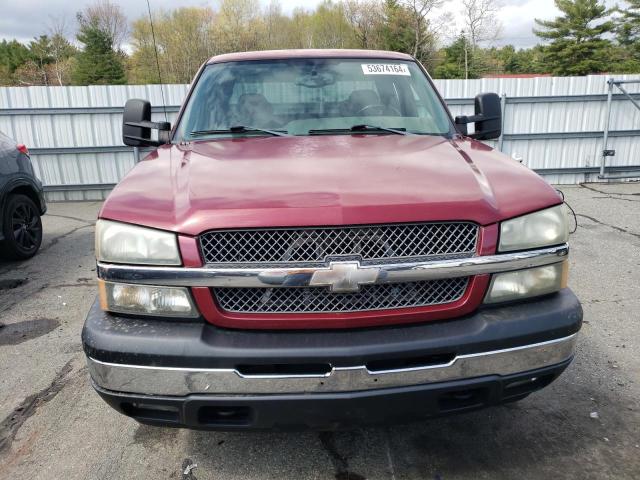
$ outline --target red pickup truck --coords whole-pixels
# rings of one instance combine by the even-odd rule
[[[475,115],[452,118],[424,68],[411,56],[391,52],[347,50],[295,50],[229,54],[212,58],[199,70],[173,128],[167,122],[152,122],[149,102],[129,99],[123,116],[123,143],[139,147],[158,146],[116,186],[101,210],[95,231],[99,295],[86,320],[82,337],[94,388],[115,409],[143,423],[207,429],[334,429],[369,423],[404,422],[518,400],[552,382],[570,364],[582,318],[581,304],[567,286],[568,226],[565,205],[556,191],[532,171],[479,141],[497,138],[501,132],[500,100],[494,93],[475,98]]]

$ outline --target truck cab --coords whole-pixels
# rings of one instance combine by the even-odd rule
[[[533,171],[479,141],[495,139],[501,134],[500,100],[494,93],[476,96],[474,116],[452,117],[425,69],[411,56],[394,52],[350,50],[289,50],[227,54],[211,58],[199,71],[174,124],[151,121],[151,106],[146,100],[128,100],[123,117],[123,142],[134,147],[158,147],[128,173],[105,201],[96,226],[98,296],[87,317],[82,337],[94,389],[115,409],[143,423],[205,429],[333,429],[365,424],[405,422],[519,400],[551,383],[570,364],[582,318],[581,304],[568,287],[568,217],[560,195]]]

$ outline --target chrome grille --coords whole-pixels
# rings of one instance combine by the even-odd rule
[[[288,288],[216,288],[212,289],[220,307],[226,311],[240,313],[312,313],[349,312],[417,307],[444,304],[457,301],[463,296],[468,284],[468,278],[456,278],[428,281],[391,284],[367,285],[362,287],[358,293],[333,293],[327,288],[310,287]]]
[[[254,230],[212,231],[200,235],[200,246],[206,264],[231,263],[242,265],[247,264],[324,264],[328,257],[356,257],[364,263],[441,256],[472,256],[476,249],[478,226],[472,223],[458,222],[454,223],[436,223],[314,228],[285,228]]]

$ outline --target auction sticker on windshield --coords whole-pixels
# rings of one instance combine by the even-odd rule
[[[398,75],[409,76],[411,75],[407,65],[403,64],[361,64],[364,75]]]

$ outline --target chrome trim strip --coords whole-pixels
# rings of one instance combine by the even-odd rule
[[[364,366],[334,367],[328,374],[314,375],[243,375],[234,369],[180,368],[119,364],[102,362],[88,356],[87,361],[92,380],[100,387],[111,391],[155,395],[167,395],[180,396],[199,393],[224,394],[268,394],[359,391],[373,389],[424,384],[490,375],[509,375],[554,365],[570,359],[573,354],[577,337],[574,335],[540,343],[500,350],[462,355],[445,364],[372,372]]]
[[[172,267],[155,267],[136,265],[122,265],[99,262],[97,267],[98,277],[106,281],[153,285],[195,287],[239,287],[259,288],[302,287],[326,285],[316,279],[331,273],[337,264],[354,262],[334,262],[330,266],[307,268],[232,268],[211,266],[196,268]],[[371,265],[357,265],[357,271],[368,274],[363,276],[370,283],[378,284],[423,281],[439,279],[463,277],[512,271],[547,265],[562,261],[568,255],[569,249],[567,244],[541,249],[465,258],[417,262]],[[368,280],[375,275],[375,281]]]

